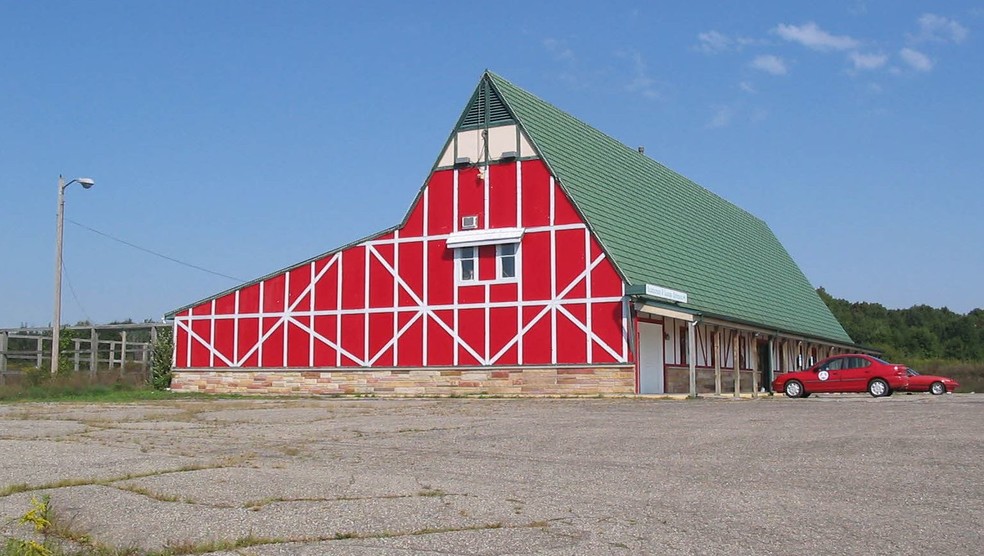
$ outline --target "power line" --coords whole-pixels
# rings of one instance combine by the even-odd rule
[[[117,242],[147,253],[187,267],[218,276],[241,283],[245,282],[245,280],[207,269],[200,266],[183,261],[140,246],[95,229],[68,218],[64,219],[73,224],[89,231]]]
[[[92,321],[80,300],[69,276],[68,270],[64,263],[64,260],[62,260],[62,270],[66,281],[69,287],[71,294],[82,313],[85,317],[87,322],[92,322]]]

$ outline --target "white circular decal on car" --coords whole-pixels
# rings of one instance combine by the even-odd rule
[[[818,377],[820,381],[826,381],[829,377],[829,372],[827,371],[821,371],[818,373]]]

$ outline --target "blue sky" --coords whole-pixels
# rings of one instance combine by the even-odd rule
[[[737,2],[569,2],[561,10],[543,3],[385,2],[17,2],[0,0],[0,226],[4,247],[0,270],[0,326],[45,325],[51,321],[57,176],[92,176],[96,187],[67,189],[67,218],[123,240],[226,275],[250,280],[400,222],[485,67],[677,170],[768,222],[812,283],[839,297],[900,308],[922,303],[964,312],[984,305],[984,156],[984,2],[845,1],[841,2],[756,2],[754,14]],[[148,255],[68,222],[65,231],[64,322],[150,318],[235,285],[233,281]]]

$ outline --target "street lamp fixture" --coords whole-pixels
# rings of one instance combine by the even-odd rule
[[[81,177],[71,180],[66,183],[63,177],[59,174],[58,183],[58,202],[56,228],[56,246],[54,288],[54,313],[52,321],[52,350],[50,371],[52,375],[56,374],[59,368],[61,311],[61,290],[62,268],[64,207],[65,203],[64,196],[65,189],[73,183],[78,183],[85,189],[91,188],[95,183],[93,179]]]

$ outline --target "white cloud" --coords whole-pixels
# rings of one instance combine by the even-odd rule
[[[757,91],[752,83],[747,81],[743,81],[739,83],[739,87],[741,91],[751,94],[757,93]]]
[[[714,108],[715,111],[710,121],[705,126],[705,128],[713,129],[726,127],[731,124],[735,114],[734,109],[728,106],[718,106]]]
[[[699,43],[696,48],[702,52],[709,54],[713,54],[729,50],[734,41],[727,36],[715,30],[712,30],[707,32],[699,33],[698,38]]]
[[[968,35],[968,30],[957,21],[946,17],[934,14],[926,13],[919,17],[917,21],[919,26],[919,33],[908,38],[916,42],[948,42],[959,43],[964,41]]]
[[[909,48],[902,48],[899,53],[904,62],[917,71],[930,71],[933,67],[933,61],[926,55],[916,50]]]
[[[859,52],[850,52],[849,58],[853,64],[855,70],[870,70],[877,69],[885,65],[888,59],[887,55],[881,54],[863,54]]]
[[[856,48],[860,45],[859,41],[846,35],[836,36],[823,30],[813,22],[809,22],[801,26],[781,24],[774,31],[785,40],[798,43],[808,48],[819,51],[838,50],[848,50]]]
[[[640,53],[633,50],[616,53],[621,57],[629,58],[633,65],[633,77],[625,87],[625,90],[631,93],[636,93],[648,99],[660,99],[662,96],[657,87],[657,81],[649,75],[647,65],[644,59]]]
[[[732,50],[739,51],[744,47],[749,45],[762,44],[764,41],[751,38],[738,36],[732,37],[715,30],[713,30],[697,34],[698,42],[695,49],[706,54],[716,54]]]
[[[759,55],[751,62],[750,66],[755,69],[767,72],[773,75],[786,75],[788,70],[785,63],[782,59],[774,55]]]
[[[568,62],[573,62],[575,58],[573,50],[567,47],[565,42],[552,38],[546,38],[542,40],[543,47],[554,56],[558,60]]]

